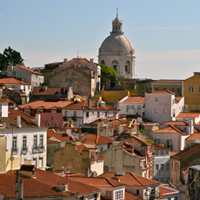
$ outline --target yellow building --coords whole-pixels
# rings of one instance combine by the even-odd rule
[[[4,173],[10,170],[13,170],[18,169],[18,157],[17,155],[13,155],[11,156],[6,150],[6,141],[5,136],[0,135],[0,173]]]
[[[194,72],[194,75],[191,77],[190,77],[184,81],[184,89],[185,105],[188,110],[200,110],[200,72]]]
[[[175,93],[176,96],[182,96],[183,94],[183,80],[169,80],[159,79],[161,80],[154,81],[150,83],[150,88],[152,88],[154,90],[168,90]]]

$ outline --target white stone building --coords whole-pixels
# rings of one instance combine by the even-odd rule
[[[179,113],[183,111],[184,107],[184,97],[175,97],[175,95],[173,92],[166,90],[153,90],[155,91],[149,93],[145,93],[145,117],[151,121],[161,123],[173,120],[175,120],[175,118]]]
[[[46,169],[46,154],[47,146],[46,148],[47,142],[47,127],[40,126],[40,115],[38,114],[36,118],[36,124],[33,119],[21,111],[15,108],[9,108],[9,112],[7,109],[7,116],[3,115],[4,117],[0,117],[1,134],[6,137],[6,148],[11,156],[10,160],[12,161],[12,155],[17,155],[19,159],[19,168],[23,164],[33,164],[37,167],[42,169]]]
[[[3,71],[2,74],[7,75],[7,77],[23,78],[21,79],[26,82],[31,83],[31,87],[37,87],[43,84],[44,82],[44,77],[41,72],[34,71],[31,69],[22,65],[18,65],[19,64],[15,65],[11,65],[7,66],[7,70]]]
[[[123,32],[122,31],[122,22],[118,17],[118,13],[116,17],[113,21],[112,24],[112,31],[108,37],[104,40],[99,49],[98,62],[101,64],[112,67],[118,74],[118,76],[126,78],[135,78],[135,53],[132,45],[130,41],[125,37]]]
[[[119,102],[120,114],[131,115],[137,115],[144,116],[145,114],[145,97],[139,96],[127,96],[125,97],[121,100]]]

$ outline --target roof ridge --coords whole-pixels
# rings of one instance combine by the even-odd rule
[[[134,176],[136,175],[131,172],[131,175],[143,186],[145,185],[143,184]]]

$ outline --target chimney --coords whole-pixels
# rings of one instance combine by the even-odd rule
[[[115,118],[118,119],[119,119],[119,114],[117,112]]]
[[[88,108],[91,109],[92,107],[92,101],[90,100],[88,100]]]
[[[70,127],[73,127],[73,120],[70,120]]]
[[[118,134],[122,133],[123,131],[123,125],[120,124],[118,127]]]
[[[92,57],[90,60],[90,63],[93,63],[94,59]]]
[[[19,114],[17,117],[17,127],[20,128],[21,128],[21,116]]]
[[[40,126],[40,120],[41,116],[40,113],[37,113],[36,116],[36,124],[39,128]]]
[[[42,89],[43,90],[47,90],[47,85],[43,84]]]
[[[97,99],[96,103],[96,107],[99,107],[99,103],[100,103]]]
[[[68,191],[68,183],[57,183],[56,188],[57,190],[62,191],[66,191],[64,192]]]
[[[88,168],[86,169],[85,170],[85,175],[84,173],[85,177],[89,177],[90,175],[89,168]]]
[[[22,200],[23,198],[23,179],[20,179],[20,199]]]
[[[193,120],[190,120],[189,123],[189,135],[192,135],[194,132]]]
[[[64,58],[64,59],[65,64],[68,60],[68,58]]]
[[[118,110],[119,108],[119,101],[116,101],[115,106]]]
[[[17,200],[19,196],[19,170],[16,171],[16,175],[15,188],[15,199]]]
[[[85,133],[84,138],[84,142],[87,141],[87,133]]]

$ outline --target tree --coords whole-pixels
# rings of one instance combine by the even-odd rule
[[[101,68],[101,85],[103,86],[107,79],[116,80],[117,80],[117,72],[112,68],[108,66],[106,66],[103,64],[99,64],[95,63],[95,64],[100,66]]]
[[[24,59],[22,58],[20,53],[15,50],[14,50],[10,47],[9,47],[5,49],[3,53],[4,54],[0,54],[0,69],[6,68],[10,63],[13,63],[13,65],[19,64],[23,64]]]

